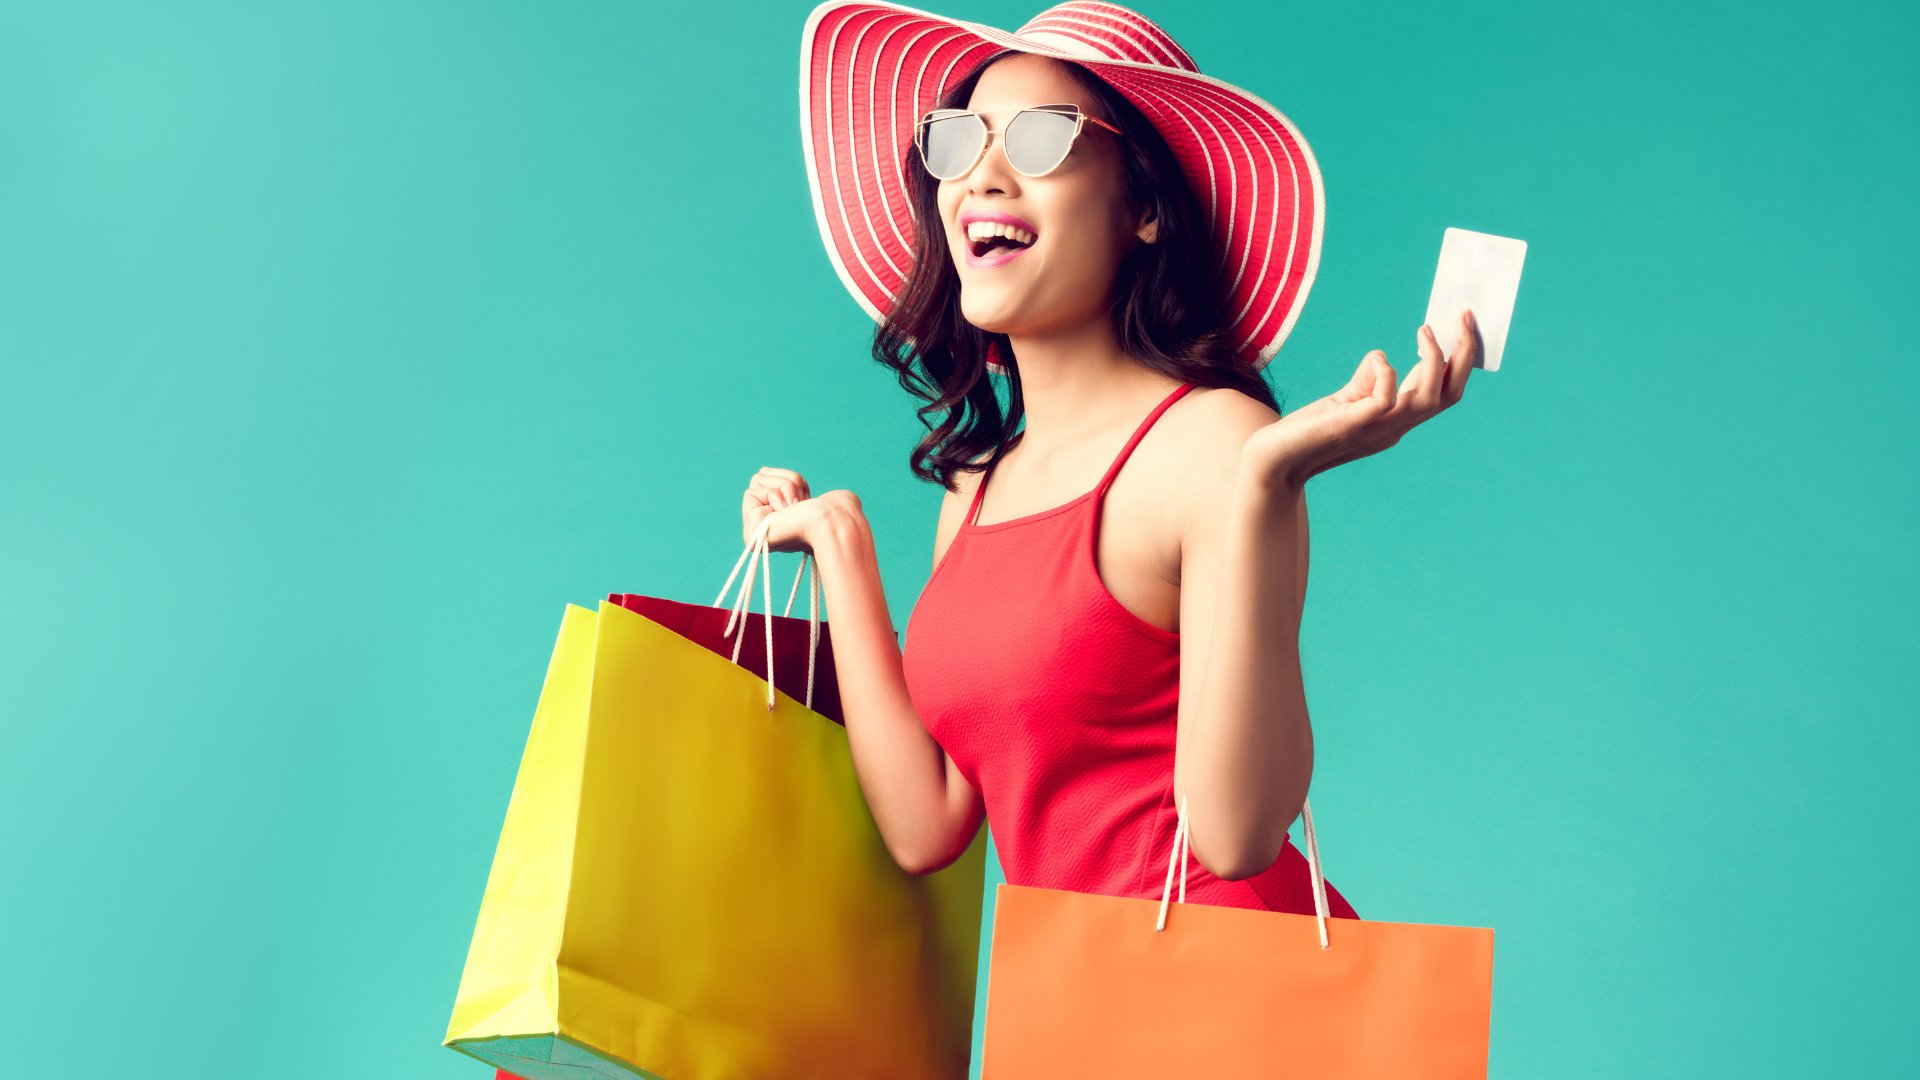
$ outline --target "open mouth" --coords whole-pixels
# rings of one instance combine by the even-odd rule
[[[968,252],[972,260],[986,260],[997,263],[1032,246],[1037,240],[1037,233],[1016,226],[995,222],[975,220],[966,226]]]

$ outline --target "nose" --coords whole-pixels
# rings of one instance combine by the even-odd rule
[[[991,131],[989,135],[986,149],[969,173],[960,179],[966,183],[970,194],[997,192],[1005,194],[1017,194],[1019,174],[1011,166],[1004,152],[1002,134],[998,131]]]

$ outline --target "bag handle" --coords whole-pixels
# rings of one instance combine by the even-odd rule
[[[767,539],[771,515],[767,515],[755,530],[711,607],[720,607],[744,564],[747,572],[723,633],[723,638],[732,634],[737,621],[742,633],[735,641],[732,661],[737,664],[746,625],[756,564],[752,560],[753,555],[759,555],[758,566],[763,569],[762,590],[767,612],[763,621],[766,627],[768,711],[775,706],[774,665],[770,586],[770,547]],[[815,678],[815,668],[819,637],[819,585],[812,553],[809,549],[804,554],[787,601],[785,614],[790,615],[802,575],[809,580],[809,623],[808,674],[805,704],[811,710]]]
[[[1185,863],[1189,849],[1188,839],[1189,829],[1186,802],[1183,798],[1178,811],[1178,822],[1155,932],[1164,932],[1176,871],[1179,870],[1179,903],[1186,904],[1185,890],[1187,875]],[[1309,801],[1303,800],[1302,817],[1321,945],[1323,949],[1329,948],[1327,929],[1328,907],[1316,838]]]

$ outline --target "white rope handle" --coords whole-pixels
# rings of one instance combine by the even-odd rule
[[[1178,821],[1155,932],[1164,932],[1177,869],[1179,881],[1179,903],[1186,904],[1187,857],[1189,853],[1189,822],[1187,816],[1187,800],[1183,799],[1178,809]],[[1303,800],[1302,816],[1321,947],[1330,948],[1327,930],[1328,907],[1315,832],[1309,802]]]
[[[784,614],[790,616],[794,600],[797,594],[801,574],[805,573],[809,583],[809,625],[808,676],[805,703],[811,710],[815,677],[815,669],[819,638],[818,608],[820,592],[817,576],[817,564],[810,549],[803,552],[802,561],[789,594]]]
[[[1184,799],[1178,810],[1178,820],[1157,922],[1156,933],[1164,931],[1169,902],[1176,870],[1179,870],[1180,902],[1185,904],[1186,859],[1188,836],[1185,813],[1186,805]]]
[[[737,665],[746,624],[756,566],[753,557],[758,554],[758,566],[761,570],[763,597],[767,614],[763,621],[766,626],[768,710],[773,710],[775,702],[774,663],[770,584],[769,516],[760,522],[711,607],[721,606],[744,564],[747,574],[733,604],[722,637],[731,636],[737,622],[743,632],[735,641],[732,659]],[[806,551],[789,595],[785,614],[790,614],[802,575],[809,579],[810,621],[806,707],[812,708],[819,635],[819,584],[811,551]]]

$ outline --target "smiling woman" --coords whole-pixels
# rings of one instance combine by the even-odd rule
[[[1003,415],[988,370],[1008,372],[1018,401],[1019,374],[1009,369],[1010,334],[1084,321],[1094,309],[1111,306],[1121,346],[1137,363],[1173,378],[1235,390],[1278,410],[1267,383],[1238,357],[1227,327],[1221,258],[1183,170],[1154,125],[1118,91],[1082,66],[1011,49],[990,54],[948,88],[916,130],[916,142],[900,166],[914,212],[913,266],[874,338],[873,358],[898,371],[904,384],[928,387],[923,413],[942,416],[916,449],[911,464],[917,475],[941,481],[1013,436],[1017,414]],[[988,238],[1017,230],[1032,238],[1023,246],[997,246]],[[1034,124],[1043,111],[1086,121],[1052,128]],[[1021,205],[1021,217],[1003,209],[1011,201]]]
[[[1182,894],[1201,904],[1358,918],[1288,840],[1295,819],[1313,836],[1305,798],[1314,758],[1297,643],[1308,559],[1304,479],[1393,443],[1403,431],[1458,399],[1476,353],[1463,337],[1450,366],[1430,336],[1399,394],[1382,352],[1369,353],[1346,388],[1281,417],[1261,372],[1293,327],[1317,267],[1322,207],[1318,166],[1289,120],[1255,96],[1202,74],[1179,44],[1139,13],[1095,0],[1058,4],[1012,34],[873,0],[828,0],[811,16],[802,40],[802,135],[820,232],[843,283],[878,322],[871,354],[919,399],[927,433],[909,457],[914,473],[944,486],[930,578],[911,614],[904,650],[894,637],[869,523],[852,491],[813,492],[793,469],[760,468],[742,498],[743,535],[774,550],[812,550],[833,619],[832,649],[855,769],[881,835],[898,864],[917,873],[940,869],[967,850],[987,817],[1009,884],[1120,897],[1159,896],[1154,867],[1176,867],[1176,808],[1182,808],[1193,865]]]

